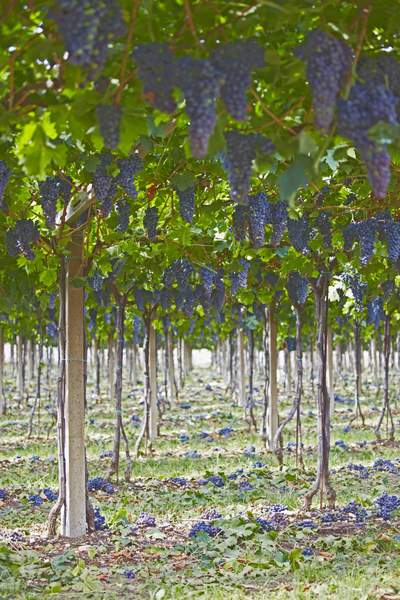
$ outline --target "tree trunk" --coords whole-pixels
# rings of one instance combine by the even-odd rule
[[[278,428],[273,441],[273,449],[281,467],[283,463],[283,456],[282,449],[279,444],[283,429],[292,419],[297,412],[297,428],[296,463],[298,459],[301,467],[304,468],[302,459],[301,440],[300,417],[299,410],[302,394],[303,369],[302,358],[302,342],[301,335],[303,323],[301,317],[302,311],[299,306],[294,306],[296,313],[296,348],[297,376],[296,393],[293,404],[287,416],[282,422]]]
[[[254,431],[257,432],[257,425],[254,414],[253,386],[254,374],[254,330],[250,329],[248,348],[248,361],[249,363],[248,367],[249,375],[249,389],[247,397],[246,408],[249,412],[250,418],[252,423],[254,427]]]
[[[18,362],[17,383],[19,400],[21,401],[23,397],[23,338],[20,334],[18,337]]]
[[[34,416],[37,404],[40,402],[41,394],[41,376],[43,353],[43,330],[41,314],[38,313],[39,339],[39,348],[38,346],[39,355],[38,365],[37,372],[37,378],[36,393],[34,402],[31,411],[28,426],[27,434],[28,440],[32,433],[32,429]],[[39,420],[38,422],[38,436],[39,434]]]
[[[174,345],[173,332],[171,327],[168,332],[168,341],[167,345],[168,359],[168,378],[169,398],[172,405],[176,400],[175,378],[174,375]]]
[[[149,368],[150,390],[150,403],[149,426],[149,439],[152,440],[158,436],[158,419],[157,396],[157,333],[155,328],[150,324],[149,354]]]
[[[350,421],[350,425],[357,417],[359,411],[363,426],[365,425],[365,421],[363,413],[361,409],[360,398],[360,386],[359,382],[360,378],[360,327],[357,321],[355,325],[354,336],[354,354],[355,376],[355,404],[354,415]]]
[[[389,378],[390,356],[390,315],[387,315],[384,325],[384,337],[383,341],[384,347],[384,400],[381,415],[377,426],[375,429],[375,433],[378,440],[381,440],[380,428],[386,412],[388,417],[390,417],[391,422],[390,439],[392,442],[394,439],[394,425],[392,413],[389,402]]]
[[[317,443],[318,451],[316,480],[312,488],[305,496],[303,508],[308,511],[311,507],[312,499],[319,489],[321,490],[321,509],[323,493],[325,491],[328,501],[329,508],[334,508],[335,504],[336,494],[331,485],[329,479],[330,424],[330,409],[329,398],[326,383],[327,326],[327,298],[329,283],[329,273],[320,273],[316,284],[311,278],[307,278],[313,287],[316,305],[317,327],[316,343],[317,349],[318,381],[317,390],[318,426],[317,435],[318,439]]]
[[[115,399],[115,391],[114,368],[115,370],[114,361],[114,343],[113,332],[111,329],[109,332],[109,342],[108,346],[109,358],[109,394],[111,402]]]
[[[328,327],[327,332],[327,388],[330,400],[330,413],[331,419],[334,415],[335,409],[334,397],[333,374],[333,346],[332,331],[331,327]]]
[[[3,330],[0,326],[0,415],[5,415],[7,411],[7,406],[3,388],[4,361],[4,345],[3,334]]]

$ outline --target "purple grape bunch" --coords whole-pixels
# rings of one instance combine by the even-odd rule
[[[147,228],[147,235],[150,241],[153,241],[157,237],[158,215],[158,208],[155,206],[150,206],[146,208],[145,215],[143,221],[143,225],[146,230]]]
[[[40,236],[38,224],[34,223],[32,219],[21,219],[16,221],[14,228],[9,228],[6,232],[6,248],[9,255],[15,257],[21,254],[28,260],[33,260],[36,256],[31,248],[31,244],[36,243],[39,239]]]

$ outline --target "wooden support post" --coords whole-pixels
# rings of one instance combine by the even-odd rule
[[[269,305],[268,310],[269,332],[269,403],[267,419],[268,424],[267,431],[268,445],[270,450],[273,450],[273,441],[277,432],[278,426],[278,405],[277,382],[277,324],[274,318],[276,309],[275,297]]]
[[[66,474],[66,489],[64,525],[61,533],[68,537],[79,537],[86,534],[86,501],[85,466],[84,409],[84,290],[81,286],[77,288],[69,281],[73,277],[82,275],[82,233],[73,235],[68,245],[69,257],[67,261],[66,284],[66,352],[65,359],[66,363],[65,376],[65,452]]]
[[[245,363],[244,340],[244,330],[239,328],[238,333],[238,360],[239,364],[238,375],[238,406],[242,408],[246,408],[246,390],[245,367]]]
[[[17,382],[17,386],[19,399],[22,400],[23,396],[23,338],[20,334],[18,337],[18,361]]]
[[[333,418],[335,409],[334,396],[333,371],[333,349],[332,330],[330,326],[327,329],[327,388],[330,400],[330,414]]]
[[[149,341],[149,369],[150,391],[149,438],[154,439],[158,434],[158,420],[157,397],[157,347],[156,330],[151,324],[150,328]]]
[[[176,396],[174,376],[174,350],[173,333],[170,327],[168,331],[168,375],[168,387],[169,399],[172,405],[176,400]]]

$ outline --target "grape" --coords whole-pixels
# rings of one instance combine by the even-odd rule
[[[210,304],[210,298],[207,294],[203,285],[199,283],[196,287],[195,291],[195,295],[201,304],[205,315],[209,316]]]
[[[108,218],[112,210],[113,206],[113,202],[116,194],[117,194],[118,190],[116,182],[113,180],[111,183],[106,196],[103,200],[99,207],[99,215],[103,218]]]
[[[396,98],[397,113],[399,114],[400,74],[400,64],[392,55],[385,52],[383,52],[374,57],[362,57],[358,64],[358,75],[364,82],[368,86],[373,90],[377,85],[381,84],[388,87],[395,94]]]
[[[291,243],[297,252],[307,255],[310,254],[310,249],[309,244],[311,229],[309,222],[305,215],[295,220],[288,218],[288,236]]]
[[[261,248],[264,243],[265,231],[265,227],[268,222],[271,222],[272,218],[269,201],[267,196],[264,192],[260,192],[249,197],[249,205],[248,209],[250,228],[250,239],[253,247],[257,249]]]
[[[8,229],[6,233],[6,248],[10,256],[16,257],[21,253],[27,260],[33,260],[36,256],[31,248],[31,244],[37,242],[40,236],[38,225],[31,220],[21,219],[16,221],[14,229]]]
[[[222,518],[222,514],[219,513],[215,510],[217,509],[207,509],[202,513],[201,518],[203,519],[210,520],[210,521]]]
[[[271,240],[272,245],[274,246],[278,245],[285,233],[287,226],[287,221],[288,217],[287,212],[287,202],[281,200],[274,204],[270,204],[271,217],[271,221],[273,226],[273,232]]]
[[[103,281],[103,274],[101,270],[102,269],[95,269],[92,276],[91,277],[87,277],[87,281],[89,285],[90,289],[97,292],[101,290]]]
[[[175,267],[176,279],[179,292],[185,292],[188,285],[189,278],[194,271],[193,267],[188,259],[178,260],[174,261],[176,265]]]
[[[161,296],[160,301],[162,309],[166,311],[168,307],[169,296],[169,292],[168,289],[164,288],[163,288],[161,292]]]
[[[351,88],[348,100],[339,99],[337,104],[338,108],[338,133],[353,142],[362,155],[362,159],[366,166],[368,176],[373,194],[378,197],[384,198],[390,181],[390,157],[386,149],[386,144],[375,142],[369,139],[368,132],[371,127],[380,121],[383,121],[397,126],[396,103],[393,93],[382,85],[378,85],[371,89],[364,85],[358,83]]]
[[[119,257],[115,257],[110,259],[110,264],[112,268],[112,269],[108,274],[108,280],[113,284],[115,280],[118,276],[121,271],[123,266],[126,264],[126,260],[124,260]],[[126,253],[123,253],[124,256],[126,256]]]
[[[230,196],[233,200],[244,205],[248,205],[248,196],[251,182],[252,168],[252,163],[256,155],[256,147],[264,155],[272,154],[276,148],[271,141],[260,134],[252,133],[246,135],[238,131],[226,131],[225,135],[227,147],[227,153],[223,154],[222,161],[223,167],[229,171]]]
[[[186,316],[190,318],[193,318],[193,312],[196,302],[195,294],[191,288],[187,288],[185,295],[185,300],[183,310]]]
[[[130,205],[126,197],[118,200],[116,205],[118,214],[116,231],[120,233],[125,233],[129,227],[129,223]]]
[[[231,288],[230,292],[231,296],[235,296],[237,293],[240,286],[239,285],[239,276],[237,272],[232,272],[229,274],[229,278],[231,282]]]
[[[242,289],[247,289],[247,281],[248,271],[250,267],[250,263],[244,259],[239,258],[238,262],[245,268],[239,272],[238,271],[239,284]]]
[[[39,187],[40,193],[39,201],[42,207],[45,218],[46,226],[51,229],[55,227],[55,223],[57,211],[57,202],[58,196],[57,181],[53,178],[47,177],[45,181],[39,183]]]
[[[343,205],[347,206],[351,204],[353,202],[357,200],[357,196],[353,193],[349,193],[346,198],[346,199],[343,203]]]
[[[266,272],[264,276],[264,279],[273,287],[274,287],[278,284],[279,280],[279,276],[276,274],[272,272]]]
[[[330,248],[332,244],[332,224],[330,220],[330,213],[327,211],[321,211],[318,215],[314,222],[315,227],[317,227],[323,237],[323,241],[326,248]]]
[[[364,221],[360,221],[357,225],[357,234],[360,244],[360,266],[366,266],[371,258],[372,258],[377,230],[377,223],[375,219],[371,218]]]
[[[5,210],[7,205],[2,202],[4,197],[5,190],[10,178],[11,170],[3,160],[0,160],[0,210]]]
[[[141,80],[144,86],[142,97],[148,100],[153,107],[167,114],[171,114],[175,111],[176,105],[172,97],[173,88],[172,83],[174,68],[173,54],[168,48],[167,43],[152,42],[146,45],[141,45],[135,46],[132,55],[138,67],[138,76]]]
[[[58,496],[52,490],[48,488],[46,488],[42,491],[50,502],[57,500]]]
[[[137,307],[139,311],[143,311],[144,310],[145,290],[139,288],[135,286],[133,290],[133,293]]]
[[[119,126],[122,116],[122,110],[120,106],[108,105],[103,105],[99,104],[96,109],[96,113],[98,120],[100,132],[104,142],[104,146],[112,150],[117,150],[120,140],[120,133]]]
[[[214,308],[218,311],[222,310],[224,304],[225,298],[225,286],[221,287],[218,287],[212,290],[211,299],[210,305]]]
[[[352,274],[348,273],[342,273],[341,277],[344,282],[348,284],[351,290],[355,303],[355,308],[357,312],[361,312],[362,310],[363,297],[367,288],[367,284],[362,282],[360,277],[354,270]]]
[[[144,164],[138,153],[133,156],[131,156],[127,159],[117,159],[117,165],[120,171],[116,177],[116,183],[122,187],[127,196],[136,199],[138,194],[135,184],[135,177],[138,172],[144,169]]]
[[[141,512],[138,517],[135,524],[136,527],[139,528],[156,527],[156,523],[154,515],[153,517],[150,513],[145,512]]]
[[[243,242],[245,238],[245,226],[247,221],[249,217],[248,212],[248,207],[241,205],[242,204],[237,204],[234,211],[232,215],[232,225],[234,236],[237,241]]]
[[[221,88],[221,97],[225,105],[227,112],[235,119],[239,121],[247,120],[247,103],[246,91],[251,85],[251,70],[262,68],[266,66],[264,59],[264,48],[255,41],[253,37],[244,41],[238,41],[234,44],[229,43],[219,46],[212,52],[210,57],[212,62],[218,70],[224,72],[224,82]]]
[[[344,42],[329,36],[326,32],[319,29],[315,29],[307,35],[306,44],[295,48],[294,55],[307,63],[307,77],[312,91],[314,111],[314,123],[317,129],[321,129],[323,133],[328,133],[334,117],[336,101],[339,90],[345,86],[346,78],[352,63],[352,53],[350,47]]]
[[[140,333],[141,329],[142,320],[139,316],[135,315],[134,314],[133,323],[133,343],[136,344],[138,343]]]
[[[35,495],[31,494],[30,494],[27,499],[31,506],[40,506],[43,502],[43,500],[40,495],[36,494]]]
[[[91,331],[94,329],[96,329],[97,323],[97,313],[96,309],[92,307],[90,310],[89,314],[90,318],[89,327],[89,331]]]
[[[286,286],[288,292],[290,297],[293,301],[297,303],[302,304],[306,301],[308,289],[308,280],[301,277],[300,273],[292,271],[289,274],[289,279]]]
[[[199,521],[201,522],[193,523],[189,533],[189,537],[197,537],[197,533],[207,533],[210,537],[214,537],[220,533],[220,529],[211,525],[211,524],[204,521]]]
[[[390,220],[386,220],[384,224],[384,231],[386,239],[387,244],[388,258],[392,263],[395,263],[399,257],[400,253],[400,223]]]
[[[106,288],[103,290],[95,291],[94,290],[93,295],[98,306],[100,307],[103,305],[106,309],[109,303],[110,295],[110,291]]]
[[[145,295],[150,306],[153,306],[155,302],[155,298],[153,292],[149,291],[150,290],[145,290]]]
[[[92,179],[94,192],[98,200],[100,201],[106,198],[111,185],[113,181],[113,177],[108,174],[106,167],[113,163],[113,157],[111,153],[108,152],[101,155],[96,153],[95,157],[100,159],[100,164],[96,168],[93,173]]]
[[[379,296],[375,297],[372,301],[373,302],[367,301],[367,305],[368,315],[366,323],[369,325],[374,323],[375,329],[379,328],[381,321],[385,321],[386,317],[383,308],[383,298]]]
[[[173,294],[176,306],[179,310],[183,310],[184,304],[184,296],[182,292],[177,289],[175,289],[174,291],[173,289]]]
[[[160,289],[155,289],[154,292],[154,303],[160,303],[161,298],[161,294],[162,290]]]
[[[189,187],[183,191],[179,190],[177,187],[173,186],[174,191],[177,193],[179,200],[179,209],[183,220],[188,223],[192,223],[193,217],[195,213],[195,203],[194,186]]]
[[[89,479],[88,482],[88,491],[97,491],[101,490],[104,483],[104,479],[101,477],[94,477],[96,478]]]
[[[175,282],[176,282],[176,261],[174,261],[170,266],[169,268],[164,271],[163,276],[166,288],[170,290]]]
[[[100,514],[100,509],[98,508],[94,508],[94,518],[95,530],[97,531],[101,531],[109,529],[109,528],[105,521],[105,517]]]
[[[48,308],[53,309],[54,309],[55,303],[55,301],[57,297],[57,292],[51,292],[49,296]]]
[[[286,337],[285,340],[288,352],[291,352],[296,351],[297,344],[296,341],[296,337]]]
[[[388,301],[395,290],[395,284],[394,280],[386,280],[388,281],[384,281],[381,285],[384,295],[385,300]]]
[[[57,181],[58,198],[64,203],[68,202],[70,198],[73,188],[73,181],[71,177],[67,176],[64,178],[57,175],[55,178],[56,183]]]
[[[155,205],[151,207],[147,207],[143,221],[143,225],[146,230],[147,228],[147,235],[150,241],[154,240],[157,236],[158,214],[158,209]]]
[[[201,278],[203,283],[204,291],[209,300],[211,298],[212,288],[215,278],[216,273],[211,264],[207,264],[206,266],[201,268],[199,272]]]
[[[58,0],[59,10],[51,10],[48,15],[57,22],[60,33],[68,53],[68,59],[72,64],[91,69],[90,78],[94,76],[103,66],[108,54],[108,45],[117,38],[123,36],[126,30],[121,8],[116,0],[109,0],[105,2],[99,2],[95,0]]]
[[[349,252],[351,249],[355,240],[357,239],[357,224],[353,222],[351,222],[348,226],[348,227],[344,229],[342,233],[343,235],[343,248],[344,252]]]
[[[223,81],[223,74],[214,67],[209,59],[196,59],[186,54],[176,60],[173,80],[173,84],[181,89],[185,95],[186,103],[185,110],[190,121],[189,130],[191,152],[195,158],[203,158],[207,155],[208,141],[214,130],[217,119],[215,108],[215,100],[220,94],[220,88]]]

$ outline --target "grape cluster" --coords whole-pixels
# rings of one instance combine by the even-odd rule
[[[235,296],[237,293],[239,289],[240,285],[239,280],[239,276],[237,272],[232,272],[229,274],[229,278],[231,282],[231,287],[230,292],[231,296]]]
[[[374,248],[376,235],[378,228],[376,219],[371,218],[361,221],[357,224],[357,236],[359,240],[360,246],[360,266],[366,266],[372,257]]]
[[[216,509],[207,509],[201,514],[201,518],[210,521],[222,518],[222,514],[218,513]]]
[[[382,282],[381,286],[382,288],[385,300],[388,301],[395,290],[395,281],[393,280],[387,280],[383,282]]]
[[[173,292],[174,299],[176,306],[179,310],[182,310],[184,305],[184,296],[182,292],[177,289],[176,288]]]
[[[271,272],[265,272],[264,277],[265,280],[273,287],[274,287],[278,284],[279,280],[279,276],[275,273]]]
[[[58,191],[58,183],[55,178],[47,177],[45,181],[39,183],[40,196],[39,201],[42,207],[44,216],[45,218],[46,226],[51,229],[55,227],[56,216],[57,212],[57,202],[59,194]]]
[[[94,291],[93,294],[94,297],[96,302],[99,307],[104,306],[106,309],[108,305],[110,297],[110,292],[106,287],[105,289],[101,289],[98,291]]]
[[[120,257],[117,257],[110,259],[110,264],[112,268],[112,269],[108,274],[108,280],[112,283],[114,283],[115,279],[117,278],[123,267],[126,263],[126,260],[125,260]],[[123,256],[126,256],[126,253],[123,253]]]
[[[199,480],[198,483],[200,485],[206,485],[209,483],[211,483],[216,487],[222,488],[224,486],[224,482],[221,476],[219,475],[212,475],[203,480]]]
[[[383,307],[383,299],[381,296],[377,296],[371,301],[367,301],[367,307],[368,311],[367,324],[374,324],[376,330],[378,329],[382,321],[385,321],[386,317]]]
[[[52,490],[48,488],[45,488],[43,491],[44,494],[50,502],[57,500],[58,496]]]
[[[263,519],[260,517],[258,517],[254,520],[259,524],[261,531],[265,532],[276,531],[277,527],[277,523],[276,522]]]
[[[6,248],[9,255],[15,257],[22,253],[22,254],[26,259],[31,260],[35,259],[36,255],[31,248],[31,244],[37,242],[40,236],[38,225],[31,220],[21,219],[16,221],[14,228],[6,230]]]
[[[373,501],[380,507],[377,513],[377,516],[385,520],[391,519],[391,512],[398,509],[400,506],[400,498],[394,495],[390,497],[386,491],[381,496]]]
[[[124,35],[126,28],[121,8],[116,0],[109,0],[105,2],[99,2],[95,0],[57,0],[59,10],[51,10],[48,15],[57,22],[60,33],[68,53],[68,60],[74,65],[79,65],[85,68],[91,68],[90,77],[94,76],[103,66],[107,58],[109,43]]]
[[[300,273],[293,271],[289,273],[289,278],[286,287],[290,297],[293,301],[297,303],[302,304],[306,301],[308,290],[308,279],[301,277]]]
[[[108,152],[105,153],[100,155],[100,153],[94,156],[100,160],[100,164],[97,166],[92,175],[93,187],[96,197],[100,202],[106,198],[111,186],[113,182],[113,177],[107,173],[107,167],[112,164],[113,160],[112,154]]]
[[[312,556],[313,554],[313,550],[311,548],[307,547],[305,547],[302,552],[303,556]]]
[[[103,219],[108,218],[112,210],[115,196],[118,191],[118,188],[115,180],[112,180],[106,196],[105,197],[99,207],[99,214]]]
[[[245,239],[246,224],[249,218],[248,207],[241,204],[237,204],[232,214],[232,227],[235,239],[235,240],[243,242]]]
[[[278,245],[285,233],[287,226],[288,215],[287,212],[287,202],[281,200],[276,203],[270,205],[271,219],[273,227],[273,231],[271,241],[272,245],[274,246]]]
[[[94,81],[93,86],[95,90],[101,94],[105,94],[107,90],[110,83],[110,79],[109,78],[104,76],[100,76]]]
[[[355,240],[359,239],[358,238],[357,223],[352,222],[342,231],[343,239],[343,250],[348,253],[351,249]]]
[[[7,205],[3,203],[4,194],[10,178],[11,170],[3,160],[0,160],[0,210],[7,210]]]
[[[291,352],[296,351],[297,346],[296,337],[286,337],[285,340],[286,345],[288,352]]]
[[[204,521],[200,521],[200,522],[192,524],[189,534],[188,533],[189,537],[196,537],[199,532],[207,533],[211,537],[217,536],[220,532],[219,528],[211,525],[211,524]]]
[[[353,142],[362,155],[362,159],[366,166],[368,176],[373,193],[376,197],[384,198],[390,181],[390,157],[386,149],[386,144],[375,142],[369,138],[368,130],[380,120],[397,126],[396,101],[392,92],[383,85],[377,85],[372,89],[365,85],[357,83],[351,89],[348,100],[338,99],[338,122],[337,126],[339,134]]]
[[[361,282],[360,276],[354,271],[352,274],[348,273],[342,273],[341,278],[344,282],[348,284],[351,290],[355,303],[355,308],[357,312],[361,312],[362,308],[363,298],[368,284]]]
[[[311,230],[310,224],[307,217],[304,215],[295,220],[288,217],[288,236],[291,243],[297,252],[307,255],[311,252],[309,245]]]
[[[185,96],[186,102],[185,110],[190,121],[189,130],[191,152],[195,158],[203,158],[207,155],[208,143],[217,122],[215,98],[220,95],[220,89],[223,82],[223,74],[207,59],[195,59],[189,55],[183,55],[176,60],[173,79],[173,84],[182,90]]]
[[[138,153],[126,159],[118,159],[117,164],[119,171],[115,179],[116,183],[124,190],[125,194],[131,198],[137,198],[138,195],[135,183],[135,179],[138,172],[144,169],[144,163]]]
[[[117,208],[117,225],[116,230],[120,233],[125,233],[129,227],[129,223],[130,205],[126,197],[118,200],[116,204]]]
[[[43,500],[39,494],[30,494],[27,499],[31,506],[40,506],[42,503],[43,505]]]
[[[177,477],[171,477],[169,480],[172,482],[182,486],[186,485],[187,482],[185,478]]]
[[[374,461],[373,468],[374,471],[382,471],[387,472],[398,475],[399,473],[393,462],[388,459],[379,458]]]
[[[337,96],[340,89],[344,87],[347,75],[351,67],[352,61],[352,52],[349,46],[341,40],[331,37],[325,32],[317,28],[309,33],[305,44],[296,48],[293,54],[307,63],[307,76],[313,96],[314,116],[314,125],[327,134],[333,121]]]
[[[315,227],[319,230],[323,238],[323,241],[326,248],[330,248],[332,244],[332,224],[330,220],[331,214],[327,211],[320,211],[320,212],[314,222]]]
[[[125,570],[124,573],[125,578],[130,579],[134,579],[135,577],[135,572],[131,569],[129,570]]]
[[[88,491],[97,491],[101,490],[104,483],[104,479],[101,477],[96,477],[88,480]]]
[[[62,203],[65,203],[69,201],[73,188],[73,179],[69,176],[61,177],[57,175],[54,179],[57,182],[58,196]]]
[[[220,287],[215,287],[212,291],[210,303],[212,307],[216,309],[217,311],[221,311],[223,307],[225,299],[225,286],[222,287],[218,286]]]
[[[145,290],[137,287],[136,285],[133,290],[133,293],[134,297],[138,310],[143,311],[144,309],[144,303],[147,298],[146,295]]]
[[[386,85],[395,95],[397,112],[399,115],[400,73],[400,65],[393,55],[382,51],[379,55],[373,57],[369,56],[362,57],[358,64],[358,74],[367,86],[373,89],[378,85]]]
[[[230,193],[232,200],[244,205],[248,205],[248,196],[250,188],[252,171],[252,163],[256,156],[256,148],[262,155],[269,155],[273,153],[276,147],[269,139],[265,138],[260,134],[253,133],[245,134],[238,131],[226,131],[225,135],[227,151],[222,157],[222,161],[223,167],[229,171],[228,179],[230,186]]]
[[[250,239],[253,247],[257,249],[261,248],[264,243],[265,229],[266,224],[272,221],[270,206],[267,195],[263,192],[260,192],[249,197],[249,203],[248,210],[250,229]]]
[[[7,498],[7,494],[5,489],[0,489],[0,498],[1,500],[5,500]]]
[[[203,309],[205,315],[209,316],[210,306],[210,298],[207,294],[202,284],[198,284],[195,289],[195,295],[197,299],[200,303]]]
[[[148,100],[153,107],[167,114],[171,114],[176,110],[176,105],[172,97],[173,88],[172,83],[174,72],[174,67],[173,54],[168,48],[167,43],[152,42],[146,45],[141,45],[135,46],[132,54],[138,68],[138,76],[142,82],[144,87],[142,97]]]
[[[153,517],[150,513],[145,512],[141,512],[138,517],[135,523],[136,528],[156,527],[156,523],[154,515]]]
[[[189,287],[188,287],[185,294],[185,298],[184,303],[183,310],[185,314],[188,318],[193,318],[193,314],[194,308],[196,304],[196,298],[193,290]]]
[[[57,292],[51,292],[49,295],[48,308],[50,309],[54,309],[55,303],[55,301],[57,297]]]
[[[200,277],[203,283],[204,292],[210,300],[212,292],[212,287],[215,280],[216,272],[212,265],[208,264],[206,266],[201,268],[199,272]]]
[[[247,289],[247,283],[248,271],[250,267],[250,263],[244,259],[238,259],[238,262],[245,268],[239,272],[238,271],[239,285],[242,289]]]
[[[163,288],[161,291],[160,302],[162,309],[166,311],[168,309],[169,297],[169,291],[167,288]]]
[[[400,255],[400,223],[392,220],[386,219],[384,223],[384,232],[386,239],[387,246],[388,258],[393,264],[396,263]]]
[[[247,120],[247,104],[246,90],[251,86],[251,70],[263,68],[266,64],[264,60],[264,48],[255,41],[254,38],[250,38],[245,41],[238,41],[233,44],[229,43],[219,46],[212,52],[210,57],[212,62],[218,70],[224,73],[224,82],[221,88],[221,97],[225,105],[227,112],[235,119],[239,121]]]
[[[348,206],[358,199],[357,198],[356,194],[352,193],[349,193],[343,203],[344,206]]]
[[[109,528],[105,521],[105,517],[100,514],[100,508],[94,508],[94,520],[95,530],[97,531],[101,531],[109,529]]]
[[[90,319],[89,326],[89,331],[95,330],[96,329],[97,321],[97,313],[96,309],[92,307],[90,310],[89,315]]]
[[[265,511],[267,512],[280,513],[289,510],[287,506],[284,504],[278,503],[280,504],[271,504],[264,508]]]
[[[87,281],[91,290],[97,292],[101,290],[103,281],[103,274],[101,270],[102,269],[94,269],[92,276],[88,277],[87,276]]]
[[[154,240],[157,236],[158,214],[158,209],[155,205],[150,207],[147,207],[143,221],[143,225],[146,230],[147,228],[147,235],[150,241]]]
[[[181,216],[184,221],[188,223],[192,223],[195,212],[195,201],[194,186],[191,186],[182,191],[177,187],[173,186],[174,191],[177,193],[179,201],[179,209]]]

